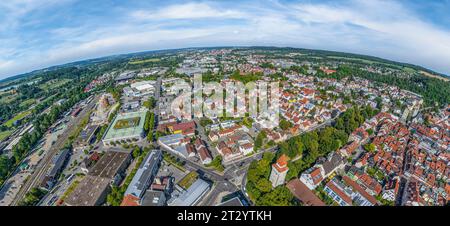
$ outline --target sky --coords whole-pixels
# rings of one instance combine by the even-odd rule
[[[288,0],[190,1],[95,0],[8,0],[0,2],[0,79],[42,68],[82,60],[118,54],[155,50],[191,47],[230,46],[268,46],[293,47],[340,51],[375,56],[397,61],[420,65],[450,76],[450,4],[450,0],[309,0],[287,1]]]

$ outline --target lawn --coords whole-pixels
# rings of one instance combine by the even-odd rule
[[[22,102],[22,104],[21,102],[19,106],[21,107],[25,106],[29,106],[35,103],[36,101],[35,99],[31,98],[32,99],[28,99]]]
[[[27,111],[25,111],[21,112],[13,117],[13,118],[4,123],[4,125],[8,127],[12,127],[14,122],[18,120],[20,120],[31,114],[31,111],[29,110]]]
[[[62,86],[71,80],[69,79],[54,79],[40,85],[39,88],[43,89],[44,90],[54,89]]]
[[[114,126],[114,129],[123,129],[127,128],[134,127],[138,126],[140,121],[140,117],[135,117],[131,118],[118,120]]]
[[[189,173],[182,179],[178,182],[178,185],[184,189],[186,189],[186,190],[196,181],[198,177],[198,173],[194,171],[192,171]]]
[[[11,134],[12,134],[13,131],[9,130],[1,132],[0,133],[0,141],[7,137]]]
[[[12,94],[14,95],[7,95],[0,98],[0,104],[6,104],[10,103],[16,99],[17,99],[18,95],[16,94]]]
[[[158,62],[161,60],[158,58],[150,58],[152,59],[138,60],[134,61],[130,61],[129,64],[141,64],[151,62]]]

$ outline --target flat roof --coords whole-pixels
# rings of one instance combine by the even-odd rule
[[[152,150],[146,157],[140,166],[127,189],[125,195],[131,194],[135,196],[140,198],[143,194],[149,185],[149,183],[152,178],[157,171],[157,168],[162,156],[162,152],[159,150]]]
[[[233,198],[228,200],[217,205],[218,206],[244,206],[240,199],[238,198],[240,197],[235,197]]]
[[[181,192],[179,196],[173,199],[171,203],[169,204],[172,206],[191,206],[195,204],[201,197],[203,195],[209,190],[210,186],[208,183],[201,179],[197,179],[186,191]]]
[[[160,191],[157,191],[147,190],[141,202],[141,206],[161,206],[165,205],[165,202],[166,200],[164,192]]]
[[[74,206],[94,206],[98,204],[104,200],[102,200],[105,191],[107,190],[111,181],[110,179],[101,177],[87,175],[70,194],[64,201],[67,205]]]
[[[132,137],[140,136],[143,132],[144,131],[143,126],[144,128],[145,119],[147,111],[145,110],[141,110],[135,112],[121,113],[116,116],[113,122],[108,129],[108,130],[103,140],[118,139]],[[114,128],[117,122],[121,120],[136,118],[136,117],[140,117],[139,124],[136,126],[132,126],[134,127],[116,129]]]
[[[111,179],[114,178],[120,168],[122,167],[126,160],[128,160],[130,154],[129,153],[114,151],[107,151],[99,160],[93,167],[89,172],[88,174],[92,176],[97,176]]]

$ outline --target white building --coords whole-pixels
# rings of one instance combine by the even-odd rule
[[[287,165],[289,158],[285,155],[283,154],[277,161],[277,162],[272,165],[272,169],[270,177],[270,181],[272,182],[272,186],[275,187],[284,184],[286,175],[289,169],[287,166]]]

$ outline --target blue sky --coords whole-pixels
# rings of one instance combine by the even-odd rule
[[[133,0],[129,1],[109,0],[9,0],[0,2],[0,79],[10,76],[46,67],[70,62],[115,54],[170,48],[235,45],[257,45],[286,46],[340,51],[364,54],[420,65],[450,75],[450,4],[450,0],[435,1],[409,0],[343,0],[339,1],[323,0],[319,1],[309,0],[287,1],[280,0],[242,1],[149,1]]]

